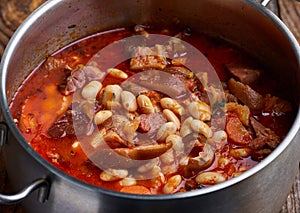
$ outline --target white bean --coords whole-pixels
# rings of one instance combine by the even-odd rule
[[[195,119],[192,121],[191,122],[191,127],[195,132],[203,134],[206,138],[210,138],[212,135],[212,131],[208,125],[202,121]]]
[[[143,173],[147,172],[151,170],[157,165],[158,165],[159,161],[159,158],[155,158],[151,160],[145,164],[139,167],[138,167],[137,171],[141,173]]]
[[[107,130],[103,136],[103,140],[106,141],[115,142],[126,145],[127,146],[131,146],[133,145],[131,141],[125,140],[118,135],[115,131],[109,130],[108,131]]]
[[[166,175],[172,174],[176,172],[178,170],[178,166],[177,165],[173,163],[173,164],[161,166],[161,172]]]
[[[182,139],[179,135],[177,135],[171,134],[173,135],[169,135],[166,139],[166,143],[172,143],[172,146],[176,153],[178,154],[183,152],[184,150],[184,145]]]
[[[148,170],[144,172],[139,172],[134,174],[134,177],[139,180],[143,179],[144,180],[163,176],[163,174],[161,172],[161,167],[157,165],[155,165],[151,168],[147,168],[151,170]]]
[[[171,149],[169,150],[160,156],[161,162],[165,164],[170,164],[174,162],[175,160],[173,152],[173,150]]]
[[[163,192],[167,194],[173,193],[178,187],[181,183],[182,181],[182,177],[179,175],[175,175],[168,179],[167,183],[165,184],[163,188]]]
[[[201,164],[205,167],[206,164],[211,164],[213,162],[215,154],[212,146],[208,143],[207,142],[204,146],[203,150],[200,153],[199,151],[199,156],[195,159],[200,158],[198,159],[202,162],[198,164],[201,165]]]
[[[209,121],[211,119],[211,115],[212,113],[209,105],[206,104],[206,103],[199,100],[200,101],[195,101],[190,103],[188,107],[188,109],[191,115],[196,119],[203,121]]]
[[[166,183],[166,179],[165,175],[161,172],[161,168],[159,166],[160,171],[158,175],[160,178],[160,182],[162,183]]]
[[[215,184],[223,182],[226,180],[226,175],[216,172],[204,172],[198,175],[197,175],[196,179],[195,179],[197,183],[202,184],[212,185]]]
[[[126,117],[129,121],[133,121],[139,119],[139,114],[136,112],[128,112],[126,113],[125,111],[125,115]]]
[[[122,104],[124,108],[125,109],[130,112],[135,112],[137,109],[137,103],[136,98],[134,94],[128,91],[122,91],[121,94],[121,98]]]
[[[98,112],[97,112],[94,117],[94,122],[96,125],[100,125],[101,124],[111,117],[112,117],[112,112],[109,110],[102,110]]]
[[[231,160],[225,157],[220,157],[218,160],[218,167],[222,168],[223,170],[228,164],[229,166],[230,161]]]
[[[119,85],[113,84],[115,85],[107,85],[104,89],[102,96],[102,103],[107,109],[111,109],[112,107],[117,106],[119,105],[120,97],[122,90],[122,89]]]
[[[179,165],[182,166],[187,166],[189,162],[189,157],[187,156],[182,157],[179,161]]]
[[[94,133],[91,137],[92,137],[92,141],[91,139],[90,143],[93,148],[96,148],[103,145],[106,145],[106,143],[103,138],[103,136],[106,132],[107,131],[103,128],[98,131],[95,131],[95,135]]]
[[[128,77],[128,75],[123,71],[119,69],[113,68],[111,68],[107,70],[108,74],[109,74],[114,77],[117,78],[123,79],[127,79]]]
[[[159,129],[157,133],[157,141],[165,141],[165,140],[169,135],[174,134],[176,133],[177,127],[175,123],[173,122],[168,122],[164,124],[159,128]]]
[[[81,92],[82,97],[88,100],[94,100],[99,92],[102,88],[102,84],[100,82],[96,81],[92,81],[90,82],[86,85],[83,88]]]
[[[131,177],[125,177],[125,178],[119,181],[119,184],[122,186],[132,186],[137,184],[137,182],[135,178]]]
[[[142,94],[137,97],[137,103],[142,113],[149,114],[154,113],[154,111],[155,111],[152,103],[149,97],[145,95]]]
[[[236,177],[242,174],[244,172],[234,172],[232,175],[232,177]]]
[[[156,164],[150,172],[150,177],[157,177],[161,175],[161,168],[158,166]]]
[[[167,120],[167,121],[172,122],[174,122],[176,125],[178,130],[180,127],[180,121],[176,115],[175,116],[174,112],[168,109],[165,109],[164,108],[163,113],[165,116]]]
[[[193,121],[193,118],[192,117],[188,117],[182,124],[180,130],[180,136],[183,137],[187,136],[188,134],[192,133],[191,125],[191,121]]]
[[[179,115],[182,116],[185,112],[184,108],[175,100],[171,98],[165,97],[160,100],[161,105],[164,109],[168,109],[173,111],[174,113]]]
[[[204,88],[205,89],[209,88],[208,87],[208,73],[206,72],[200,72],[196,74],[198,75],[197,76]]]
[[[212,140],[216,142],[223,142],[227,141],[227,134],[224,130],[220,130],[215,132],[214,133],[212,137]]]
[[[122,179],[128,176],[128,172],[127,170],[119,169],[108,169],[100,173],[100,179],[104,181],[113,181],[117,180]]]
[[[234,149],[230,149],[230,155],[237,159],[246,158],[250,156],[251,150],[248,148],[232,148]]]

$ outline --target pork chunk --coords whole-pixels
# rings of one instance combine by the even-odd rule
[[[236,96],[239,100],[249,107],[251,110],[258,111],[262,110],[264,107],[264,97],[260,94],[254,90],[249,86],[237,81],[232,78],[228,81],[228,87],[231,93]]]
[[[249,84],[257,82],[260,76],[260,71],[252,68],[246,67],[243,65],[232,63],[234,64],[227,64],[226,66],[230,73],[237,79],[241,82],[245,84]]]
[[[167,64],[167,53],[164,46],[160,45],[156,45],[153,47],[147,47],[139,46],[135,48],[133,52],[133,56],[130,62],[130,68],[133,70],[143,70],[151,68],[155,69],[159,69],[161,70],[165,68]]]

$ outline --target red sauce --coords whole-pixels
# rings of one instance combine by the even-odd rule
[[[103,171],[90,161],[80,144],[76,144],[77,139],[75,135],[53,138],[49,136],[48,131],[51,126],[62,117],[65,112],[70,106],[72,99],[72,95],[66,96],[59,91],[59,86],[64,83],[71,71],[81,64],[85,65],[92,60],[96,61],[102,71],[112,67],[125,71],[129,76],[133,76],[137,73],[130,69],[130,58],[123,60],[127,53],[122,45],[112,45],[108,51],[101,55],[97,55],[101,49],[114,42],[137,33],[130,29],[117,29],[117,30],[100,33],[80,40],[53,54],[50,58],[56,60],[58,63],[46,61],[36,68],[20,87],[16,93],[10,107],[12,115],[25,138],[37,153],[61,170],[74,177],[93,185],[114,190],[132,193],[149,193],[156,194],[165,193],[163,187],[169,178],[181,172],[185,168],[180,168],[173,173],[147,180],[138,180],[134,187],[122,187],[119,181],[104,181],[99,177]],[[216,71],[221,81],[226,82],[232,76],[225,65],[235,63],[250,65],[263,71],[259,81],[250,86],[263,95],[273,93],[281,82],[270,78],[265,69],[241,50],[219,39],[209,37],[193,31],[192,35],[181,38],[196,48],[205,56],[203,59],[194,54],[188,55],[188,62],[196,66],[206,65],[208,60]],[[221,142],[209,141],[214,148],[214,160],[209,167],[190,176],[183,178],[180,184],[174,192],[181,192],[211,185],[198,183],[195,179],[197,175],[206,171],[217,172],[224,175],[225,179],[230,179],[249,169],[258,163],[260,159],[254,159],[251,155],[239,158],[233,155],[231,150],[237,148],[248,148],[247,145],[243,146],[238,145],[228,139]],[[251,116],[253,116],[266,127],[272,129],[282,140],[287,133],[295,115],[294,111],[282,113],[278,115],[262,110],[258,113],[251,112]],[[107,75],[102,82],[103,87],[113,84],[121,84],[124,80]],[[156,30],[148,28],[147,32],[168,35],[175,35],[175,30]],[[256,134],[250,126],[244,126],[254,138]],[[196,157],[203,147],[200,147],[192,151]],[[211,68],[203,67],[203,71]],[[284,94],[286,99],[288,99],[288,94]]]

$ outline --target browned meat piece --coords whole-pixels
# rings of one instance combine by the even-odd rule
[[[241,82],[245,84],[249,84],[257,82],[260,76],[260,71],[255,69],[250,68],[243,65],[237,64],[230,64],[226,65],[227,68],[232,75]]]
[[[291,103],[287,101],[282,99],[275,96],[273,96],[269,94],[267,94],[265,98],[265,106],[264,110],[267,112],[275,113],[277,115],[281,115],[281,114],[293,111],[293,108]]]
[[[81,112],[77,112],[72,110],[68,110],[62,117],[62,118],[57,121],[50,127],[48,131],[48,135],[53,138],[60,138],[68,136],[71,136],[75,134],[74,123],[80,123],[80,125],[76,125],[76,134],[79,135],[86,134],[86,132],[90,129],[90,125],[91,125],[88,118]]]
[[[45,70],[50,70],[61,69],[65,69],[67,64],[66,63],[65,59],[60,58],[56,58],[52,56],[48,57],[46,61],[45,61],[43,65],[42,65]]]
[[[62,138],[62,137],[74,134],[74,130],[72,126],[66,121],[62,120],[59,120],[61,121],[55,123],[54,125],[50,127],[48,131],[48,135],[52,138]]]
[[[122,138],[115,132],[111,130],[108,130],[105,134],[104,136],[103,134],[103,139],[108,146],[113,149],[117,148],[126,147],[133,147],[134,145],[134,144],[127,141]]]
[[[149,90],[157,91],[167,95],[171,97],[176,97],[181,96],[189,92],[186,87],[185,82],[183,78],[185,77],[176,75],[176,76],[166,72],[155,70],[151,70],[141,73],[143,74],[138,74],[133,77],[135,78],[132,78],[132,82],[140,85],[145,88]]]
[[[156,81],[148,80],[149,81],[144,80],[139,82],[140,84],[141,85],[151,90],[156,90],[163,93],[164,94],[166,94],[172,97],[177,97],[186,92],[186,90],[182,82],[178,78],[174,77],[174,78],[163,79],[163,78]]]
[[[130,80],[124,82],[121,87],[131,92],[136,95],[143,93],[147,93],[147,91],[156,91],[169,96],[174,97],[181,96],[189,93],[189,91],[186,84],[190,84],[191,79],[186,79],[183,75],[179,74],[175,75],[167,72],[156,70],[149,70],[142,72],[138,73],[131,77]]]
[[[85,75],[83,69],[79,68],[77,68],[71,72],[70,76],[67,77],[66,82],[62,83],[64,84],[59,85],[59,89],[62,94],[65,95],[69,95],[73,93],[79,88],[83,87],[86,81]]]
[[[250,118],[250,122],[254,130],[256,135],[256,139],[253,140],[249,145],[250,148],[255,149],[262,149],[266,144],[269,148],[274,149],[275,149],[281,141],[279,136],[273,131],[271,129],[267,128],[255,119],[254,118]]]
[[[224,90],[225,94],[226,103],[231,102],[238,102],[238,101],[237,97],[236,97],[230,93],[229,92],[228,90]]]
[[[139,123],[140,121],[138,117],[132,120],[130,120],[126,117],[122,115],[113,115],[111,119],[107,119],[103,124],[107,131],[105,135],[104,136],[104,140],[113,144],[117,144],[118,143],[121,145],[128,147],[133,147],[134,145],[134,140],[136,136],[136,130],[138,129]]]
[[[262,160],[272,152],[272,150],[268,149],[259,149],[261,150],[256,150],[252,152],[251,157],[252,159],[256,161],[260,161]]]
[[[256,138],[253,140],[248,144],[249,148],[251,148],[253,150],[259,150],[264,148],[262,147],[264,147],[266,143],[268,138],[266,137],[258,137],[260,138]]]
[[[128,148],[106,149],[98,150],[89,157],[91,161],[102,169],[106,169],[110,168],[117,169],[123,169],[134,168],[142,165],[147,163],[147,160],[150,160],[160,156],[167,151],[172,147],[172,143],[165,144],[154,144],[143,146],[139,146],[132,148]]]
[[[258,111],[262,110],[264,106],[264,99],[262,95],[255,91],[250,87],[240,82],[235,81],[232,77],[228,82],[228,87],[231,93],[236,96],[239,100],[249,107],[251,110]]]
[[[140,117],[140,122],[139,126],[138,131],[144,133],[149,132],[151,128],[149,120],[149,115],[152,115],[150,114],[142,114]]]
[[[133,56],[130,62],[130,68],[133,70],[142,70],[151,68],[158,69],[163,69],[166,67],[167,63],[167,54],[164,46],[162,45],[155,45],[155,46],[151,48],[149,47],[145,47],[139,46],[134,49]]]
[[[275,132],[270,129],[265,127],[255,119],[254,118],[250,118],[250,122],[255,132],[256,136],[256,138],[249,143],[248,146],[252,151],[251,156],[254,160],[259,161],[263,159],[268,155],[277,147],[280,142],[280,137],[275,134]]]
[[[65,82],[61,85],[59,85],[60,92],[64,95],[69,95],[73,93],[78,89],[82,88],[86,83],[87,82],[93,80],[102,80],[106,74],[100,70],[95,63],[91,62],[90,65],[84,66],[79,66],[75,68],[67,78]]]
[[[190,158],[191,157],[196,157],[198,156],[200,151],[202,151],[205,143],[206,143],[207,139],[204,135],[196,133],[190,133],[182,138],[182,140],[185,146],[184,151],[184,153],[188,154]]]
[[[138,131],[143,133],[148,132],[148,134],[153,134],[160,128],[162,124],[166,123],[167,121],[163,114],[161,113],[152,113],[150,114],[142,114],[140,117],[140,121]]]
[[[188,178],[193,176],[200,172],[202,170],[206,169],[210,166],[211,166],[213,162],[215,157],[214,152],[210,144],[205,144],[201,146],[201,150],[202,151],[198,152],[198,155],[194,157],[189,157],[187,164],[182,168],[182,174],[183,176]]]
[[[231,142],[237,145],[245,146],[246,145],[252,141],[252,136],[243,125],[242,123],[236,114],[232,113],[231,113],[227,116],[226,129],[227,135]]]
[[[104,78],[106,75],[106,73],[100,70],[98,67],[97,63],[92,61],[93,62],[91,62],[85,66],[84,66],[81,68],[85,74],[85,75],[89,82],[90,81],[97,80],[101,82]]]
[[[138,146],[131,149],[129,148],[120,148],[114,149],[115,152],[127,158],[129,158],[135,160],[147,160],[155,158],[160,156],[166,152],[172,147],[172,143],[171,142],[169,143],[157,144],[151,145],[153,144],[148,145]]]
[[[195,84],[195,83],[194,79],[195,75],[192,71],[184,67],[178,66],[173,66],[165,69],[166,72],[170,73],[183,82],[184,82],[186,88],[190,89],[192,92],[193,87],[197,86]],[[200,89],[203,90],[203,87],[200,81],[198,86],[202,88]]]

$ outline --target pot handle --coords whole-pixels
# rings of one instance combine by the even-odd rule
[[[262,0],[261,3],[261,5],[266,6],[273,0]],[[300,0],[295,0],[299,2],[300,2]]]
[[[0,122],[0,148],[5,145],[5,144],[7,141],[7,133],[8,127],[6,123],[4,122]]]
[[[48,181],[45,179],[38,179],[34,181],[29,185],[19,192],[15,194],[11,195],[8,195],[0,194],[0,204],[15,204],[20,202],[27,197],[33,192],[39,189],[38,194],[38,201],[42,203],[43,203],[47,201],[50,189],[50,185]],[[8,127],[6,123],[4,122],[0,122],[0,148],[6,144],[7,140],[7,135]]]
[[[34,181],[33,182],[18,193],[17,193],[13,195],[6,195],[0,194],[0,204],[15,204],[20,202],[28,196],[34,191],[39,189],[38,194],[38,201],[42,203],[46,202],[48,198],[50,186],[48,181],[45,179],[38,179]]]
[[[261,3],[262,6],[266,6],[273,0],[262,0]]]

